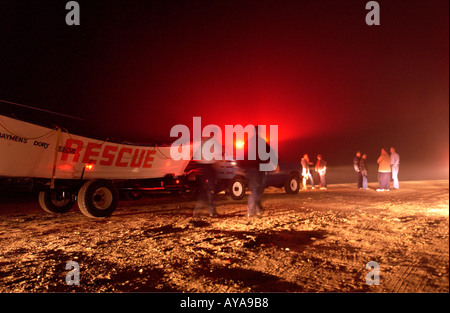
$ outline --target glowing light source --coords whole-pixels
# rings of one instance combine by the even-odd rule
[[[236,148],[240,149],[244,147],[245,143],[242,141],[237,141],[236,144]]]
[[[93,168],[93,164],[86,164],[85,167],[86,170],[92,170]]]

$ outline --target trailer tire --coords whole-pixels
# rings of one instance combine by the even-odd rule
[[[294,194],[298,193],[300,187],[300,183],[298,175],[294,174],[291,174],[286,182],[284,186],[286,193],[290,194]]]
[[[72,192],[65,190],[50,189],[48,190],[39,192],[38,198],[40,206],[45,211],[49,213],[55,213],[59,214],[61,213],[65,213],[70,210],[73,206],[75,202]]]
[[[119,196],[116,186],[110,181],[101,179],[102,180],[91,180],[86,182],[79,191],[78,196],[78,206],[82,213],[87,216],[93,218],[98,218],[110,216],[114,212],[117,207]]]
[[[234,177],[230,183],[229,192],[230,195],[233,200],[240,200],[245,196],[246,188],[245,183],[243,179],[239,177]]]

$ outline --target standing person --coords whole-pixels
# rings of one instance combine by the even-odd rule
[[[357,189],[361,189],[362,187],[362,176],[360,167],[361,155],[360,151],[358,151],[357,150],[356,155],[353,160],[354,169],[356,174],[357,184]]]
[[[197,203],[194,210],[194,217],[201,208],[206,206],[208,210],[210,217],[217,217],[216,207],[213,200],[215,188],[217,180],[217,175],[216,164],[210,163],[203,163],[199,162],[200,177],[199,182],[199,191]]]
[[[368,188],[368,172],[367,159],[367,155],[364,153],[361,158],[360,164],[360,168],[362,177],[362,186],[363,190],[367,190]]]
[[[198,182],[199,193],[196,205],[194,209],[194,216],[198,215],[198,211],[204,207],[207,207],[210,217],[217,217],[217,213],[215,204],[213,199],[218,176],[218,164],[217,159],[221,159],[221,151],[207,151],[212,158],[205,158],[202,152],[201,155],[201,159],[197,161],[197,169],[199,172],[199,176],[200,178]],[[204,144],[206,140],[203,140],[199,146],[200,151],[202,151]]]
[[[315,171],[318,173],[319,181],[319,187],[321,190],[325,190],[327,189],[326,176],[326,166],[327,162],[324,160],[322,155],[318,153],[317,160],[315,167]]]
[[[271,163],[270,160],[275,159],[277,160],[277,157],[273,158],[271,157],[265,161],[261,159],[258,150],[260,146],[265,146],[265,151],[270,151],[270,155],[276,153],[272,148],[266,141],[266,140],[259,135],[259,127],[255,126],[255,138],[250,138],[245,144],[244,160],[238,161],[239,166],[247,171],[247,182],[251,193],[248,198],[247,218],[248,217],[256,216],[260,218],[263,213],[263,209],[261,201],[265,186],[265,180],[266,172],[261,170],[260,164],[266,164]],[[253,160],[249,158],[249,148],[256,148],[256,159]],[[276,173],[279,169],[277,164],[271,164],[275,170]],[[255,142],[257,147],[249,147],[249,142]]]
[[[393,188],[397,190],[399,189],[399,184],[398,177],[399,167],[400,157],[398,153],[396,153],[396,151],[394,147],[391,147],[390,150],[391,154],[390,159],[390,163],[392,174],[393,184]]]
[[[308,154],[304,154],[303,158],[301,160],[302,169],[302,173],[301,174],[303,178],[302,183],[303,181],[303,188],[301,188],[307,190],[306,184],[306,182],[309,178],[311,185],[312,189],[315,189],[315,186],[313,177],[310,171],[309,165],[312,165],[312,162],[310,162]]]
[[[378,174],[379,172],[379,187],[376,191],[389,191],[390,185],[391,168],[390,165],[390,157],[386,150],[387,149],[382,148],[381,150],[381,154],[377,161],[379,165]]]

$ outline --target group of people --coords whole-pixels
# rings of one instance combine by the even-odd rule
[[[247,171],[247,176],[248,186],[251,193],[248,199],[247,217],[261,216],[263,209],[261,203],[261,199],[264,187],[265,172],[260,171],[259,164],[267,162],[258,158],[254,160],[245,160],[239,161],[239,166]],[[390,156],[386,149],[382,148],[380,156],[377,161],[378,165],[378,173],[379,187],[376,191],[390,191],[390,179],[392,176],[394,189],[399,189],[399,184],[398,179],[400,156],[396,153],[395,148],[390,147]],[[205,205],[207,206],[210,216],[217,216],[216,210],[213,200],[213,193],[217,178],[217,164],[213,161],[207,161],[203,160],[200,162],[203,173],[200,186],[199,200],[194,211],[194,216],[196,211]],[[368,175],[367,154],[357,151],[353,163],[357,179],[357,189],[368,189]],[[327,167],[327,163],[324,159],[322,154],[318,154],[314,168],[319,182],[319,187],[322,191],[327,189],[326,175]],[[314,179],[309,166],[314,164],[309,159],[308,154],[304,154],[301,163],[302,189],[307,189],[307,182],[309,179],[312,189],[315,189]],[[265,140],[257,135],[257,145],[265,145],[266,151],[271,149]],[[277,167],[276,172],[280,169]]]
[[[400,158],[394,147],[390,147],[390,156],[385,148],[381,148],[381,154],[377,160],[378,166],[378,181],[379,185],[377,191],[381,192],[390,190],[390,181],[392,176],[393,184],[393,189],[398,191],[399,187],[399,183],[398,178]],[[368,188],[368,177],[367,154],[361,154],[361,152],[357,150],[353,163],[354,169],[356,173],[357,188],[365,190]]]
[[[307,182],[309,179],[312,189],[315,189],[314,179],[309,166],[314,164],[310,160],[308,154],[304,154],[303,158],[301,159],[302,173],[301,171],[302,181],[302,189],[305,190],[307,189]],[[317,173],[317,177],[319,182],[319,187],[322,191],[327,189],[326,176],[326,167],[327,163],[323,158],[323,154],[317,154],[317,160],[315,166],[315,172]]]
[[[399,182],[398,178],[400,158],[394,147],[390,147],[390,156],[385,148],[381,148],[381,154],[377,160],[378,166],[378,179],[379,185],[376,191],[390,191],[390,181],[392,176],[394,190],[399,190]],[[368,190],[368,171],[367,154],[357,151],[353,163],[354,169],[356,173],[357,189]],[[313,175],[309,167],[314,164],[310,160],[308,154],[304,154],[301,160],[301,165],[302,189],[307,190],[307,181],[309,181],[311,185],[311,189],[315,189],[315,183]],[[319,188],[323,190],[327,190],[326,175],[326,168],[327,162],[323,159],[323,155],[319,154],[314,168],[319,182]]]

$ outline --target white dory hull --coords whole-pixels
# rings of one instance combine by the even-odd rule
[[[175,161],[170,156],[170,147],[146,146],[124,144],[98,140],[71,134],[64,130],[51,129],[0,115],[0,176],[7,177],[24,177],[47,178],[51,179],[55,170],[54,179],[95,179],[99,178],[108,179],[136,179],[159,178],[169,174],[182,175],[190,160],[183,160]]]

